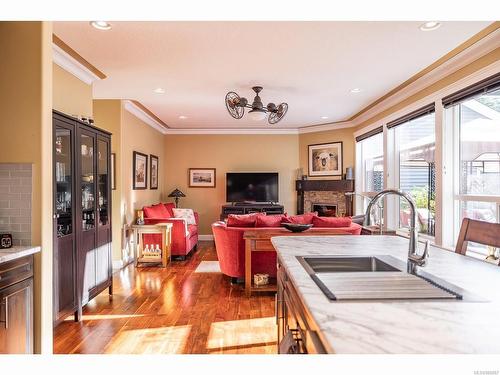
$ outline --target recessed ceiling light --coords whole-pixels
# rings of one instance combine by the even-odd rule
[[[101,30],[109,30],[112,28],[110,23],[109,23],[105,21],[91,21],[90,24],[95,28]]]
[[[321,116],[321,119],[328,119],[328,116]]]
[[[187,119],[187,116],[182,115],[178,117],[180,118],[178,119],[184,120],[182,119]]]
[[[354,88],[349,91],[352,93],[358,93],[362,91],[362,89],[358,88]]]
[[[163,94],[165,93],[165,89],[160,87],[157,88],[153,90],[153,91],[158,94]]]
[[[438,29],[441,25],[441,23],[436,21],[429,21],[427,22],[426,22],[419,27],[421,31],[432,31]]]

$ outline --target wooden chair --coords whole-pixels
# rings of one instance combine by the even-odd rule
[[[464,217],[461,227],[456,247],[455,252],[462,255],[466,254],[468,243],[470,241],[498,248],[500,248],[500,224],[487,222],[465,218]]]

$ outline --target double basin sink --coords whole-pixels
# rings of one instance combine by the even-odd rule
[[[419,269],[414,273],[407,273],[405,263],[389,255],[379,255],[375,256],[317,256],[297,257],[298,260],[325,295],[332,301],[384,300],[463,300],[467,296],[467,292],[447,282]]]

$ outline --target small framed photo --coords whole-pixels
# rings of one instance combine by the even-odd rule
[[[159,159],[157,156],[150,154],[150,189],[154,190],[158,189],[158,181],[159,169],[158,171],[159,163]]]
[[[216,168],[189,168],[189,187],[197,187],[216,188]]]
[[[313,177],[316,176],[342,176],[343,166],[342,168],[343,159],[342,142],[334,142],[330,143],[308,145],[308,166],[309,176]]]
[[[111,153],[111,186],[112,190],[116,190],[116,177],[115,173],[116,167],[116,155],[115,153]]]
[[[139,152],[133,151],[133,190],[138,190],[147,189],[147,181],[148,155]]]

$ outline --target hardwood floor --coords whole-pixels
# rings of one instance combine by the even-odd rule
[[[158,353],[236,353],[240,354],[255,353],[276,353],[276,332],[274,305],[274,294],[259,294],[245,298],[243,285],[231,285],[229,278],[220,273],[194,273],[201,261],[213,261],[217,259],[213,242],[200,242],[197,251],[185,261],[174,261],[166,268],[135,268],[132,264],[114,274],[114,295],[110,299],[106,292],[98,296],[85,307],[82,322],[76,322],[69,319],[58,326],[54,332],[54,352],[59,354],[74,353],[153,354]]]

